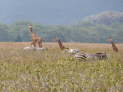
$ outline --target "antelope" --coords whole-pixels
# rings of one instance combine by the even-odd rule
[[[57,38],[53,39],[53,40],[57,41],[60,48],[60,49],[65,51],[66,52],[71,53],[69,54],[74,54],[80,52],[80,50],[76,49],[72,49],[65,47],[59,38]]]
[[[111,37],[107,40],[107,41],[111,43],[112,44],[112,48],[114,52],[118,52],[119,51],[116,45],[115,44],[115,43]]]
[[[32,46],[36,47],[36,43],[39,47],[40,48],[42,48],[42,38],[37,35],[37,34],[33,32],[32,27],[32,25],[29,25],[29,31],[31,32],[31,36],[32,40],[31,45],[34,45]]]
[[[31,33],[32,40],[31,45],[31,47],[24,47],[24,50],[45,50],[47,48],[43,48],[42,45],[43,39],[37,35],[37,34],[33,32],[32,27],[32,25],[29,25],[29,30]],[[38,47],[35,46],[38,45]]]

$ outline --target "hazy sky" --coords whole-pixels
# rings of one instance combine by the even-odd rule
[[[123,0],[0,0],[0,21],[5,23],[9,23],[13,22],[17,20],[29,20],[46,24],[67,24],[76,22],[83,19],[85,16],[89,16],[95,14],[105,11],[123,11]]]

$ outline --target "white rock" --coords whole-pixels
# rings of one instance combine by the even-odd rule
[[[32,46],[31,46],[24,47],[24,50],[37,50],[38,51],[39,50],[44,51],[42,50],[47,50],[47,48],[41,48]]]
[[[80,52],[80,50],[76,49],[66,49],[65,52],[67,52],[71,54],[74,54]]]
[[[36,48],[32,46],[28,46],[23,48],[25,49],[23,50],[36,50]]]

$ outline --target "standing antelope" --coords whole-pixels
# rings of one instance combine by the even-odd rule
[[[47,48],[43,48],[42,45],[43,39],[37,35],[37,34],[33,32],[32,27],[32,25],[29,25],[29,30],[31,33],[32,40],[31,45],[31,47],[25,47],[24,50],[45,50]],[[38,47],[35,46],[38,45]]]
[[[60,49],[65,51],[66,52],[73,54],[80,52],[80,50],[76,49],[74,49],[66,48],[63,44],[59,38],[56,38],[53,40],[57,41],[60,48]]]
[[[36,47],[36,43],[40,49],[41,47],[42,49],[42,38],[37,35],[37,34],[33,32],[32,27],[32,25],[29,25],[29,30],[31,33],[32,40],[31,45],[34,45],[32,46]]]
[[[111,37],[108,39],[108,43],[109,41],[112,45],[113,51],[118,52],[119,51],[116,45],[115,44],[115,43]]]

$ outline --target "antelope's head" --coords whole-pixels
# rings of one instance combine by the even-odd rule
[[[32,25],[31,23],[28,27],[30,32],[32,32]]]
[[[65,48],[62,43],[60,39],[56,37],[56,38],[53,39],[53,41],[57,41],[61,50],[65,49]]]

